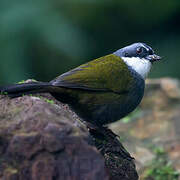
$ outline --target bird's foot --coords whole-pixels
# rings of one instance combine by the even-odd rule
[[[107,127],[102,126],[100,127],[90,123],[86,123],[87,127],[89,131],[89,132],[94,139],[95,145],[97,149],[101,151],[102,154],[109,153],[116,153],[120,155],[126,159],[130,160],[134,159],[126,150],[122,145],[120,141],[119,140],[119,136],[117,135]]]
[[[117,137],[120,138],[119,135],[116,134],[106,126],[99,126],[89,123],[86,122],[86,125],[89,131],[100,135],[104,136],[108,138],[112,138],[113,139]]]

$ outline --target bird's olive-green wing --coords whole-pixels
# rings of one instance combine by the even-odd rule
[[[84,89],[88,90],[97,91],[111,91],[119,93],[126,92],[127,92],[131,83],[133,79],[131,74],[127,67],[127,66],[121,58],[115,55],[111,54],[97,59],[89,62],[78,67],[61,75],[52,81],[51,80],[52,85],[70,88]]]

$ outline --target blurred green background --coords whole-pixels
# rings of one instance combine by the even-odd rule
[[[163,57],[163,60],[155,65],[151,73],[151,77],[156,77],[167,76],[180,78],[180,0],[174,0],[169,1],[159,0],[135,0],[131,1],[123,0],[48,0],[31,0],[27,1],[21,0],[0,0],[0,84],[11,83],[16,82],[30,78],[43,81],[48,81],[76,66],[88,61],[110,53],[122,47],[135,42],[144,42],[153,47],[157,53]]]

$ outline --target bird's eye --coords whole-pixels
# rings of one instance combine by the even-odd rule
[[[136,52],[137,54],[141,54],[143,50],[141,47],[138,47],[136,50]]]

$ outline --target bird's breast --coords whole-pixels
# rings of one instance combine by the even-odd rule
[[[129,88],[127,93],[123,94],[115,95],[113,94],[109,95],[112,99],[114,95],[114,101],[113,99],[112,103],[107,104],[103,104],[98,107],[94,112],[94,119],[98,119],[95,121],[99,122],[103,124],[107,124],[113,122],[114,122],[124,117],[134,110],[139,104],[141,101],[143,97],[144,93],[144,89],[145,85],[144,80],[142,77],[135,73],[133,82]]]

